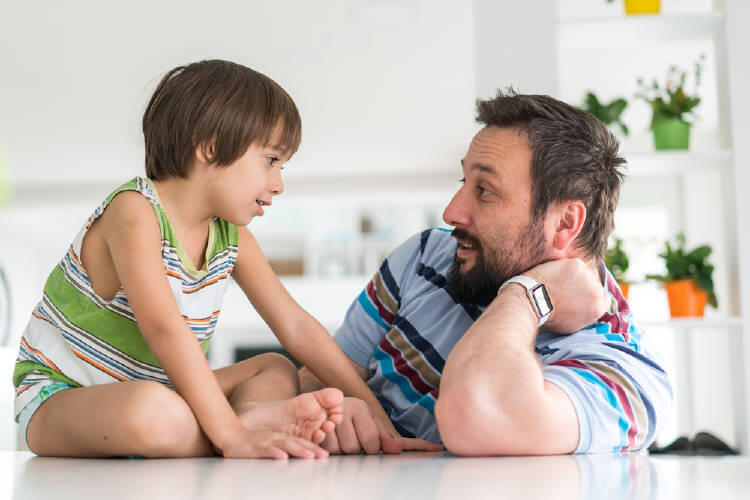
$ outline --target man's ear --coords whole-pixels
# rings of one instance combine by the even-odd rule
[[[570,200],[557,205],[551,212],[554,218],[554,233],[552,243],[553,247],[557,250],[562,251],[568,250],[571,245],[580,232],[586,219],[586,209],[582,201],[578,200]]]

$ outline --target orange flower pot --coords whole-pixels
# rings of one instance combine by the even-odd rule
[[[618,282],[618,286],[619,286],[625,299],[628,300],[629,290],[630,283],[624,282]]]
[[[707,302],[707,293],[698,287],[695,281],[690,279],[665,282],[664,286],[667,292],[671,317],[703,317],[705,306]]]
[[[627,15],[640,14],[658,14],[660,11],[660,0],[625,0],[625,10]]]

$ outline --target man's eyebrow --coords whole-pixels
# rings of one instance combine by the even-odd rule
[[[495,176],[499,176],[498,172],[490,166],[479,164],[471,164],[471,170],[478,170],[482,173],[486,173]],[[462,167],[465,168],[466,166],[463,158],[460,162]]]
[[[471,167],[472,170],[479,170],[480,172],[490,174],[494,176],[498,176],[498,172],[493,168],[489,166],[480,164],[473,164]]]

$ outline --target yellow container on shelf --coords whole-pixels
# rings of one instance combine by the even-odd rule
[[[630,15],[635,14],[658,14],[660,11],[660,0],[624,0],[626,14]]]

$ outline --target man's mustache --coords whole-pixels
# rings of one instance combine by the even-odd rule
[[[478,239],[467,231],[463,229],[459,228],[455,228],[451,233],[452,236],[457,239],[462,240],[469,243],[473,248],[477,249],[481,247],[481,244]]]

